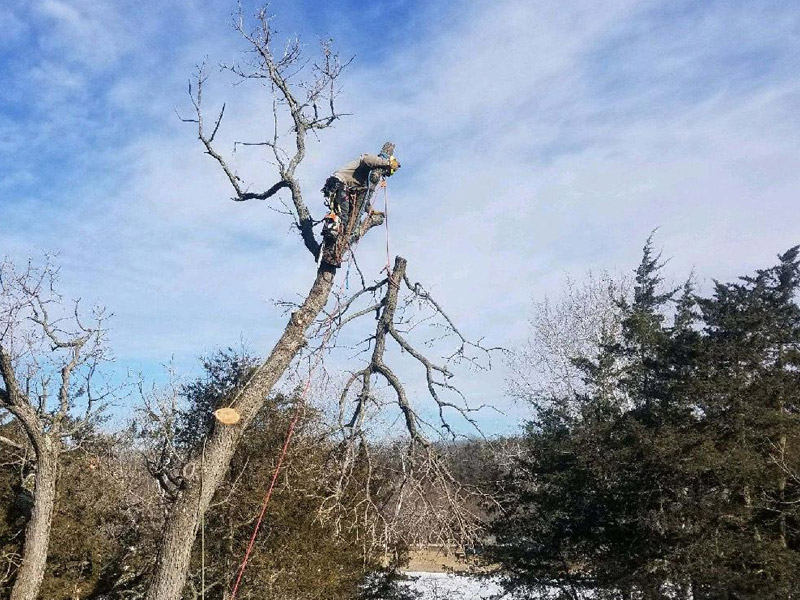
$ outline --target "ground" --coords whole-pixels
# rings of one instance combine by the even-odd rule
[[[420,600],[490,600],[511,600],[509,596],[500,596],[501,588],[496,582],[482,578],[465,575],[442,573],[418,572],[409,572],[410,581],[405,584],[409,587],[423,594]]]

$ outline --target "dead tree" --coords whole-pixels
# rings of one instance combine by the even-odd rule
[[[11,594],[11,600],[35,600],[43,580],[56,493],[60,457],[64,452],[77,449],[100,417],[109,388],[97,385],[96,376],[99,365],[107,358],[104,340],[105,311],[98,308],[93,311],[90,324],[83,322],[77,301],[69,312],[55,289],[58,271],[49,260],[40,268],[29,262],[24,269],[18,270],[9,260],[0,264],[0,370],[3,386],[0,390],[0,406],[15,417],[27,436],[35,457],[35,470],[32,511],[26,528],[22,557]],[[0,443],[9,443],[5,438],[0,438]]]
[[[342,62],[328,43],[323,43],[319,62],[309,62],[303,57],[299,40],[291,40],[277,53],[274,48],[273,32],[268,15],[262,10],[256,15],[256,28],[249,30],[240,15],[234,26],[249,45],[249,61],[222,66],[237,78],[260,82],[272,95],[273,136],[268,140],[237,142],[234,146],[253,147],[268,151],[277,169],[278,180],[264,191],[253,192],[214,144],[225,113],[224,104],[209,127],[204,118],[203,95],[206,72],[201,66],[190,90],[194,116],[182,120],[196,125],[199,139],[207,154],[214,159],[233,188],[233,201],[268,200],[284,190],[291,198],[284,211],[290,214],[305,247],[316,262],[322,249],[314,234],[314,226],[322,221],[314,219],[305,202],[295,171],[306,155],[306,137],[331,126],[342,116],[335,108],[339,77],[349,61]],[[303,302],[294,307],[282,334],[265,360],[254,369],[249,379],[231,400],[230,407],[240,414],[240,421],[232,426],[216,425],[205,442],[203,456],[196,452],[177,473],[173,470],[169,476],[169,494],[173,498],[147,600],[178,600],[186,582],[192,548],[202,518],[227,471],[234,453],[249,425],[278,381],[307,344],[307,331],[318,321],[331,295],[336,270],[322,262],[317,269],[314,281]],[[406,400],[401,386],[383,360],[380,350],[372,359],[370,376],[376,372],[394,384],[415,448],[431,454],[430,444],[420,430],[420,417]],[[351,247],[372,228],[384,222],[382,213],[370,213],[352,232]],[[432,395],[442,410],[450,405],[439,398],[431,375],[441,368],[420,355],[419,360],[427,366]],[[386,287],[395,297],[387,299],[385,318],[391,322],[395,313],[396,285]],[[390,327],[377,336],[384,345],[387,335],[402,345],[401,333]],[[390,280],[402,283],[405,260],[398,259],[402,267],[396,266]],[[424,298],[424,292],[417,287],[417,299]]]
[[[342,62],[328,43],[323,43],[319,62],[309,63],[303,58],[299,39],[291,40],[279,53],[274,51],[273,30],[267,13],[263,9],[256,15],[256,28],[248,30],[241,13],[234,25],[249,45],[249,61],[224,67],[238,78],[263,82],[272,95],[274,133],[270,140],[241,142],[246,146],[267,147],[271,153],[278,171],[278,181],[264,192],[252,192],[214,145],[225,111],[224,104],[210,128],[206,126],[203,110],[203,86],[207,76],[204,67],[200,68],[190,93],[195,115],[182,120],[196,124],[199,138],[207,154],[216,161],[233,188],[233,201],[267,200],[282,190],[288,191],[291,201],[290,213],[303,243],[316,262],[321,249],[313,230],[316,221],[307,207],[295,171],[305,157],[307,137],[332,125],[341,115],[336,112],[337,80],[348,63]],[[291,315],[281,336],[266,359],[259,365],[231,405],[242,416],[237,426],[217,426],[207,439],[204,458],[193,456],[183,470],[182,477],[174,482],[174,500],[166,525],[152,581],[147,596],[148,600],[178,600],[185,583],[193,544],[201,517],[206,511],[214,493],[223,478],[243,434],[275,385],[306,342],[305,333],[327,303],[333,285],[335,270],[323,264],[317,270],[315,279],[304,301]],[[370,215],[354,235],[354,241],[384,220],[382,215]],[[284,119],[288,120],[287,132],[282,131]]]
[[[340,299],[335,310],[320,323],[320,330],[329,322],[337,335],[346,326],[368,315],[375,315],[376,325],[373,333],[363,341],[365,360],[362,368],[351,371],[339,395],[338,428],[342,440],[333,458],[339,474],[321,511],[323,517],[340,519],[344,527],[359,519],[336,513],[340,508],[339,497],[349,492],[356,470],[381,471],[382,489],[378,497],[372,495],[369,477],[360,511],[360,518],[377,524],[371,542],[385,550],[397,544],[434,543],[462,545],[474,540],[479,533],[482,519],[476,508],[485,497],[482,490],[462,483],[452,473],[445,456],[446,443],[466,436],[464,431],[482,435],[475,413],[489,406],[471,406],[464,395],[453,383],[453,364],[466,363],[479,370],[491,368],[491,354],[502,349],[483,346],[482,340],[472,341],[465,337],[431,294],[418,282],[412,283],[407,273],[407,261],[398,255],[387,277],[369,286],[365,285],[348,299]],[[390,443],[388,456],[370,440],[370,413],[391,413],[392,407],[404,424],[405,442]],[[391,345],[413,359],[423,373],[427,397],[413,397],[390,364],[386,351]],[[442,346],[442,340],[454,340],[446,354],[437,359],[429,358],[433,346]],[[413,343],[412,334],[426,326],[432,328],[434,339],[421,333]],[[454,418],[460,418],[467,428],[458,427]],[[325,353],[323,345],[312,351]]]

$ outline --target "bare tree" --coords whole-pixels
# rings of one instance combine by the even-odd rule
[[[622,275],[614,277],[606,273],[598,275],[589,272],[587,281],[579,285],[567,278],[563,293],[555,298],[546,298],[533,304],[529,321],[529,337],[523,346],[511,355],[509,362],[513,374],[508,383],[508,390],[511,395],[532,405],[536,412],[561,402],[560,409],[573,416],[577,415],[577,407],[569,399],[584,391],[583,374],[575,359],[596,359],[603,345],[618,340],[621,334],[622,312],[618,302],[630,293],[631,280]]]
[[[350,373],[339,395],[338,426],[342,440],[333,458],[339,473],[323,511],[332,517],[341,506],[339,499],[349,491],[354,474],[366,468],[377,473],[382,482],[381,492],[372,497],[368,491],[360,508],[363,520],[372,520],[376,524],[373,543],[388,548],[396,544],[433,543],[461,545],[473,540],[479,534],[481,518],[475,509],[483,492],[474,486],[466,485],[453,475],[444,452],[448,443],[465,437],[464,428],[458,427],[453,418],[459,419],[469,432],[483,436],[474,414],[488,406],[470,406],[464,394],[453,384],[454,364],[463,363],[478,369],[490,369],[492,352],[501,349],[485,347],[480,340],[472,341],[465,337],[435,299],[419,282],[412,283],[407,273],[407,260],[397,256],[387,277],[369,286],[365,285],[348,299],[339,299],[337,306],[319,325],[331,324],[336,335],[353,321],[376,314],[376,329],[358,345],[363,347],[363,367]],[[409,392],[390,362],[387,352],[392,344],[400,353],[411,357],[424,375],[427,400]],[[387,413],[392,406],[405,427],[405,442],[377,443],[370,438],[371,413]],[[444,351],[444,355],[435,359],[429,357],[434,348]],[[321,345],[313,352],[324,352]]]
[[[4,387],[0,389],[0,405],[17,419],[30,442],[35,458],[35,469],[32,512],[26,528],[22,557],[11,594],[12,600],[35,600],[43,579],[55,500],[60,457],[64,452],[76,450],[97,423],[109,392],[105,385],[98,386],[97,375],[100,364],[108,358],[104,340],[105,311],[97,307],[91,312],[90,323],[83,321],[77,301],[69,310],[55,288],[58,271],[49,258],[41,267],[30,262],[22,269],[17,269],[8,259],[0,263],[0,372]],[[10,440],[0,437],[0,443],[9,444]]]
[[[157,483],[165,508],[174,500],[185,477],[184,470],[187,466],[187,452],[180,442],[181,419],[185,412],[181,399],[180,382],[176,371],[172,365],[167,365],[169,380],[165,386],[146,388],[144,382],[140,377],[138,384],[140,403],[135,415],[134,424],[136,435],[141,444],[140,450],[147,470]]]
[[[277,168],[278,180],[265,191],[253,192],[214,144],[226,110],[224,104],[209,127],[203,113],[203,88],[207,75],[202,66],[189,90],[195,115],[183,121],[195,124],[205,152],[216,161],[234,190],[233,201],[267,200],[286,189],[292,202],[287,206],[301,239],[314,260],[320,259],[321,247],[312,230],[317,223],[306,205],[295,171],[306,155],[306,137],[331,126],[342,116],[335,107],[339,77],[349,61],[342,61],[326,41],[316,62],[305,59],[299,40],[291,40],[277,52],[269,16],[261,9],[251,31],[240,13],[234,27],[248,44],[248,61],[222,66],[239,79],[259,81],[271,94],[274,131],[270,139],[236,143],[268,150]],[[285,329],[266,359],[254,368],[248,380],[232,398],[229,406],[241,417],[237,424],[230,426],[216,425],[206,440],[202,457],[196,451],[178,472],[166,469],[173,501],[148,596],[148,600],[178,600],[186,581],[192,547],[202,518],[225,475],[245,431],[276,384],[307,344],[306,333],[316,323],[338,320],[337,327],[355,316],[344,317],[343,304],[320,318],[332,292],[336,269],[321,261],[314,281],[303,302],[294,306]],[[391,385],[411,440],[409,454],[424,458],[411,461],[416,471],[428,469],[436,472],[436,481],[445,481],[450,477],[433,458],[435,452],[422,431],[422,416],[414,409],[400,381],[383,358],[388,338],[415,357],[425,369],[430,394],[444,419],[444,411],[453,409],[469,419],[469,410],[441,397],[439,389],[454,390],[447,382],[451,374],[445,365],[429,360],[407,343],[394,323],[399,285],[406,285],[418,301],[437,306],[420,286],[411,285],[405,276],[405,260],[398,258],[387,279],[375,286],[363,286],[363,295],[385,289],[387,295],[378,308],[382,310],[378,331],[371,338],[375,344],[368,367],[353,378],[347,389],[357,382],[362,388],[359,398],[370,398],[371,377],[380,376]],[[351,258],[354,244],[372,228],[385,222],[382,213],[369,213],[348,238]],[[362,429],[353,425],[345,435],[345,448],[354,448]],[[465,359],[471,346],[461,334],[462,348],[456,354]],[[358,404],[350,418],[355,425],[361,421],[363,413]],[[401,489],[399,507],[410,484]],[[323,334],[323,346],[330,337]]]
[[[210,128],[206,126],[203,110],[203,86],[207,76],[203,67],[199,68],[194,87],[189,89],[196,116],[183,120],[197,125],[198,137],[208,154],[217,162],[234,189],[234,201],[267,200],[283,189],[288,190],[291,198],[291,213],[300,236],[315,261],[322,250],[313,230],[315,222],[304,200],[295,171],[306,155],[307,136],[331,126],[341,115],[336,112],[337,81],[346,65],[327,43],[323,43],[320,62],[309,63],[303,56],[299,39],[291,40],[281,51],[275,52],[272,27],[265,9],[256,14],[256,26],[250,31],[240,11],[234,27],[249,44],[249,59],[243,63],[224,66],[241,80],[256,80],[265,83],[272,95],[274,131],[271,139],[243,144],[269,148],[278,170],[278,181],[264,192],[252,192],[214,145],[225,111],[224,105]],[[192,547],[200,520],[225,474],[242,435],[272,389],[305,343],[305,332],[326,304],[333,285],[335,269],[323,263],[318,267],[316,277],[303,303],[291,315],[283,333],[266,359],[254,369],[252,376],[230,405],[242,416],[237,426],[215,427],[207,440],[204,462],[196,455],[186,464],[182,478],[175,482],[174,502],[167,523],[152,582],[147,596],[149,600],[178,600],[185,583]],[[382,215],[369,215],[354,236],[355,241],[371,228],[384,222]],[[290,123],[287,133],[280,130],[287,116]]]

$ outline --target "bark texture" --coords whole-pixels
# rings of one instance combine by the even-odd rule
[[[36,600],[44,576],[50,537],[50,529],[55,502],[58,465],[58,448],[53,448],[51,439],[44,438],[42,447],[38,449],[34,494],[35,499],[30,519],[26,528],[23,550],[23,557],[11,595],[9,600]]]
[[[55,291],[58,269],[47,258],[41,267],[30,261],[20,270],[8,260],[0,263],[0,407],[14,416],[26,434],[36,460],[31,516],[26,526],[21,560],[10,596],[10,600],[36,600],[45,574],[52,518],[54,510],[60,455],[64,449],[63,440],[70,439],[72,444],[80,444],[85,432],[90,431],[97,406],[105,396],[92,385],[92,375],[104,358],[103,310],[99,307],[92,312],[93,325],[87,326],[79,315],[78,303],[74,305],[74,319],[52,317],[63,306],[61,297]],[[76,411],[76,401],[81,398],[81,409]],[[75,386],[76,378],[86,387]]]
[[[241,415],[241,420],[237,426],[216,426],[206,445],[204,464],[195,456],[185,471],[189,474],[173,505],[165,530],[153,578],[146,597],[147,600],[179,600],[186,581],[191,552],[201,518],[207,509],[215,491],[228,469],[231,460],[242,436],[252,419],[264,403],[268,395],[305,342],[305,332],[324,307],[331,292],[335,271],[323,267],[319,269],[312,287],[303,305],[291,315],[283,333],[267,359],[260,365],[232,405]]]

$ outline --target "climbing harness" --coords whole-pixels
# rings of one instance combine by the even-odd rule
[[[388,165],[368,169],[363,185],[360,174],[357,180],[358,185],[347,185],[336,174],[329,176],[321,190],[325,199],[325,205],[330,211],[323,219],[323,226],[322,230],[323,244],[318,257],[318,264],[325,262],[336,268],[341,268],[342,257],[347,249],[355,227],[369,206],[369,212],[372,213],[371,197],[378,187],[385,187],[385,179],[393,174],[400,168],[400,164],[385,144],[378,156],[386,161]]]

